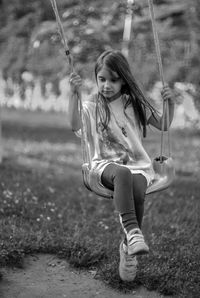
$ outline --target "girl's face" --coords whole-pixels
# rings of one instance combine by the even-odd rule
[[[123,81],[116,72],[114,72],[108,69],[107,67],[103,66],[103,67],[97,74],[97,82],[98,90],[102,95],[108,99],[112,97],[118,93],[120,93],[121,89],[123,85]]]

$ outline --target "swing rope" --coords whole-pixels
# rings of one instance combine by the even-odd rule
[[[55,15],[58,28],[58,32],[63,43],[65,51],[65,55],[67,56],[70,68],[70,72],[72,72],[74,71],[74,67],[73,58],[71,54],[69,49],[67,40],[65,35],[63,26],[58,12],[57,5],[55,0],[50,0],[53,10]]]
[[[157,60],[159,71],[160,77],[163,87],[165,86],[165,82],[161,54],[159,39],[157,30],[156,25],[154,8],[153,4],[153,0],[148,0],[149,6],[150,15],[151,19],[153,34],[155,46]],[[164,141],[164,130],[165,114],[167,118],[168,136],[168,150],[169,158],[171,155],[171,145],[169,127],[169,107],[168,102],[163,101],[163,117],[161,133],[161,139],[160,158],[160,162],[162,162],[163,151]]]
[[[66,57],[67,57],[70,68],[70,73],[74,72],[74,64],[73,57],[70,52],[68,45],[68,42],[65,35],[63,25],[60,18],[58,11],[56,0],[50,0],[56,19],[58,30],[61,40],[63,43]],[[84,162],[85,161],[89,161],[89,166],[91,162],[89,157],[89,153],[87,149],[87,145],[85,142],[86,138],[84,136],[86,132],[85,131],[83,123],[83,119],[82,110],[83,110],[82,103],[81,94],[77,92],[75,95],[77,97],[79,104],[79,109],[81,121],[81,132],[82,136],[81,141],[82,154]]]

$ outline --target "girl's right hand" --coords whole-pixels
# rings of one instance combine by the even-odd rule
[[[80,88],[82,84],[82,80],[80,76],[76,73],[71,73],[70,76],[69,81],[72,92],[79,92],[80,90]]]

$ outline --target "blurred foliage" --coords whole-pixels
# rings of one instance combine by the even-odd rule
[[[58,86],[58,81],[67,74],[69,70],[57,30],[54,14],[49,0],[9,0],[0,0],[0,69],[5,80],[11,79],[20,86],[24,84],[21,74],[26,71],[31,72],[34,77],[40,78],[42,86],[46,82],[53,82],[57,93],[59,93]],[[126,9],[126,0],[115,1],[111,0],[104,0],[100,1],[94,0],[56,0],[70,48],[73,54],[77,70],[82,72],[84,76],[92,78],[93,66],[98,55],[104,50],[111,47],[117,49],[122,49],[123,26]],[[199,0],[154,0],[157,21],[166,79],[170,84],[176,81],[187,81],[199,86],[199,76],[200,64],[199,51],[200,11]],[[135,1],[133,8],[133,23],[132,38],[129,46],[130,54],[129,58],[135,74],[141,81],[145,88],[149,88],[158,78],[158,72],[149,13],[147,0]],[[196,96],[197,107],[199,105],[198,96]]]

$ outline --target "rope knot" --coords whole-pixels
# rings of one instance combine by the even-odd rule
[[[69,56],[70,55],[70,51],[68,50],[65,51],[66,56]]]

